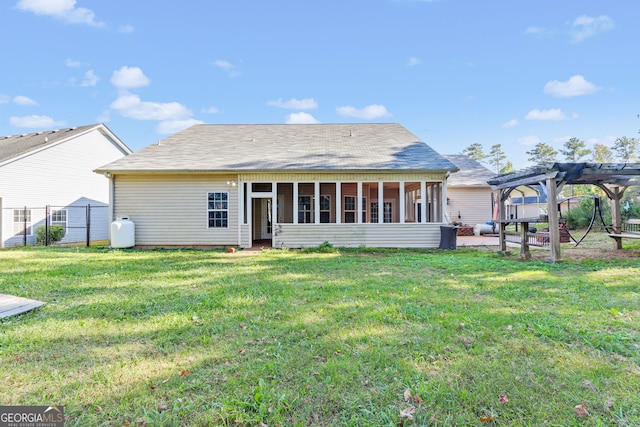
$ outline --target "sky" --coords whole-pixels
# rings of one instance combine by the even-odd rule
[[[0,7],[0,47],[2,70],[0,82],[0,132],[2,136],[103,123],[134,152],[194,124],[285,123],[400,123],[441,154],[458,154],[471,144],[480,143],[487,153],[498,143],[517,170],[531,165],[526,152],[542,141],[559,151],[571,137],[582,139],[590,149],[596,143],[611,146],[617,137],[637,137],[640,126],[640,61],[638,56],[640,1],[570,0],[188,0],[137,1],[125,0],[5,0]]]

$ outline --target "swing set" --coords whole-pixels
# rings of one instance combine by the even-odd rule
[[[599,218],[603,228],[609,233],[613,233],[613,224],[606,224],[603,215],[601,205],[601,200],[599,196],[590,196],[593,200],[593,208],[591,218],[588,226],[583,235],[577,239],[571,234],[569,228],[566,227],[565,231],[573,242],[577,246],[584,240],[594,227],[596,218]],[[574,196],[565,199],[558,203],[558,210],[561,219],[562,215],[561,205],[566,202],[569,207],[570,201],[577,198],[584,199],[586,196]]]

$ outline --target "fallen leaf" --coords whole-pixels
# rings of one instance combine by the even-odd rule
[[[421,396],[416,395],[412,397],[414,398],[413,399],[415,403],[420,404],[424,402],[424,400],[419,397]]]
[[[615,399],[611,397],[609,397],[606,402],[606,406],[609,408],[611,408],[613,407],[615,403]]]
[[[159,404],[157,409],[160,414],[168,409],[168,405],[165,403],[161,403],[163,404]]]
[[[484,416],[480,418],[480,421],[483,422],[489,422],[493,420],[494,419],[490,416]]]
[[[510,331],[513,330],[513,326],[511,325],[509,325],[505,328]]]
[[[21,356],[17,356],[16,361],[19,362],[23,361],[25,359]]]
[[[243,349],[239,349],[238,352],[239,354],[243,354],[244,352],[244,350]]]
[[[406,389],[404,392],[403,396],[405,401],[409,401],[411,398],[412,397],[410,389]]]
[[[406,410],[401,411],[400,416],[401,418],[405,418],[409,420],[414,420],[413,414],[414,415],[417,409],[415,407],[411,406],[405,409]]]
[[[507,395],[501,394],[499,396],[499,403],[504,404],[508,402],[509,400]]]
[[[576,405],[575,408],[575,414],[581,417],[588,417],[591,415],[590,414],[584,405]]]
[[[183,370],[179,372],[179,375],[182,376],[187,376],[191,375],[191,372],[187,370]]]

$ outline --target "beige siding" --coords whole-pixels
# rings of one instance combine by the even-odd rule
[[[275,227],[274,246],[279,247],[297,248],[317,246],[326,241],[337,247],[356,247],[362,245],[373,247],[435,248],[439,246],[440,240],[440,224],[431,224],[280,224]]]
[[[486,187],[447,187],[447,194],[448,200],[447,209],[447,213],[451,221],[473,226],[477,224],[483,224],[492,219],[491,192],[490,188]]]
[[[118,175],[116,179],[116,187],[114,200],[115,216],[128,216],[135,224],[135,245],[193,245],[234,246],[238,245],[238,188],[226,183],[237,176],[205,175],[148,175],[144,176]],[[208,228],[207,192],[229,192],[229,228]]]

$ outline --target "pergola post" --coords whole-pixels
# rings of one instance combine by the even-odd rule
[[[509,195],[511,191],[507,189],[503,189],[499,191],[498,198],[498,214],[499,234],[500,254],[507,255],[511,252],[507,251],[506,236],[505,230],[507,225],[505,221],[506,217],[506,213],[505,202]]]
[[[620,187],[614,186],[611,190],[610,197],[611,199],[610,204],[611,208],[612,222],[614,233],[618,234],[622,232],[622,224],[620,202],[624,192],[620,192]],[[618,250],[622,249],[622,239],[618,238],[613,240],[614,249]]]
[[[559,223],[558,210],[556,177],[551,177],[546,179],[547,195],[547,208],[549,231],[550,257],[548,260],[553,263],[561,259],[560,244]]]

